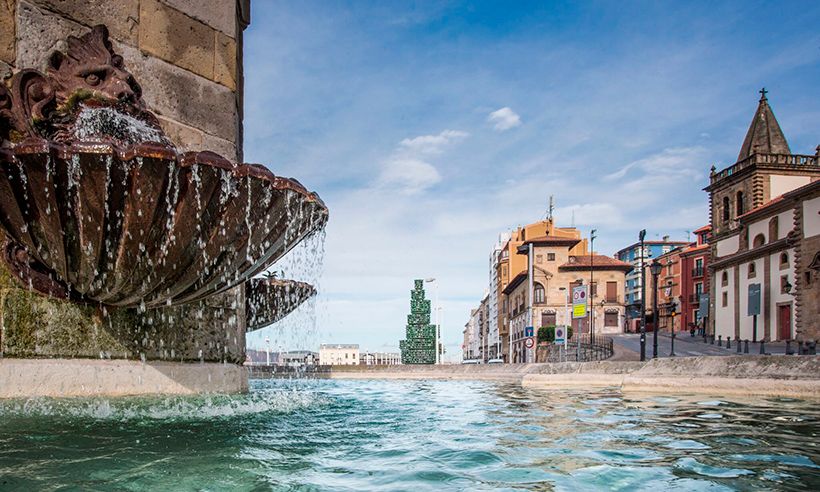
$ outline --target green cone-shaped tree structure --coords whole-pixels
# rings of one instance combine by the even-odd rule
[[[411,292],[411,309],[407,319],[406,334],[406,339],[400,341],[400,347],[403,364],[434,364],[436,360],[436,326],[430,323],[431,305],[430,300],[425,299],[425,293],[422,279],[415,279],[415,287]]]

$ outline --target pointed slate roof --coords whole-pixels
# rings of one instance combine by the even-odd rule
[[[747,133],[737,160],[739,161],[743,160],[753,154],[792,154],[785,137],[774,115],[766,97],[767,92],[764,87],[760,92],[761,96],[758,107]]]

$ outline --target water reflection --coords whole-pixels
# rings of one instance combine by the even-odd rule
[[[267,381],[253,381],[251,395],[224,397],[0,401],[0,489],[57,489],[64,486],[95,490],[199,489],[400,490],[487,490],[510,489],[555,490],[817,490],[820,486],[817,449],[820,412],[813,403],[787,399],[728,400],[690,396],[666,397],[623,395],[618,391],[543,392],[510,385],[457,381]]]

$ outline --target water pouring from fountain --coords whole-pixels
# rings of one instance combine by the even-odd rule
[[[211,151],[179,152],[142,99],[142,89],[113,48],[106,26],[97,26],[82,37],[68,37],[66,52],[56,51],[48,58],[46,74],[28,68],[14,74],[9,86],[0,84],[0,174],[0,227],[3,233],[2,262],[21,287],[45,296],[99,309],[102,314],[129,324],[111,313],[130,312],[130,327],[112,328],[124,349],[120,357],[145,359],[145,346],[166,345],[166,339],[152,340],[139,330],[161,333],[160,327],[201,312],[196,306],[218,307],[216,316],[225,316],[223,303],[244,318],[226,320],[237,332],[260,328],[286,315],[316,293],[312,285],[291,281],[254,279],[302,241],[324,228],[329,213],[321,199],[294,179],[278,177],[263,165],[235,163]],[[218,354],[226,343],[216,334],[206,343],[208,356],[188,345],[177,350],[155,348],[156,357],[186,360],[227,360]],[[238,353],[229,358],[231,362],[242,362]]]

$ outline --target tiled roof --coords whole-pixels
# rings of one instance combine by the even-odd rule
[[[562,269],[621,269],[625,271],[629,271],[633,269],[633,265],[604,255],[580,255],[578,256],[570,256],[568,262],[558,267]]]
[[[524,242],[518,249],[518,254],[525,254],[528,248],[525,246],[528,244],[533,244],[537,246],[562,246],[573,247],[583,240],[579,238],[565,237],[549,235],[534,237]]]
[[[738,220],[757,213],[767,208],[783,201],[783,195],[780,195],[761,205],[737,217]]]
[[[706,225],[701,227],[693,231],[694,234],[698,234],[704,232],[710,231],[712,228],[712,226],[708,224]]]

